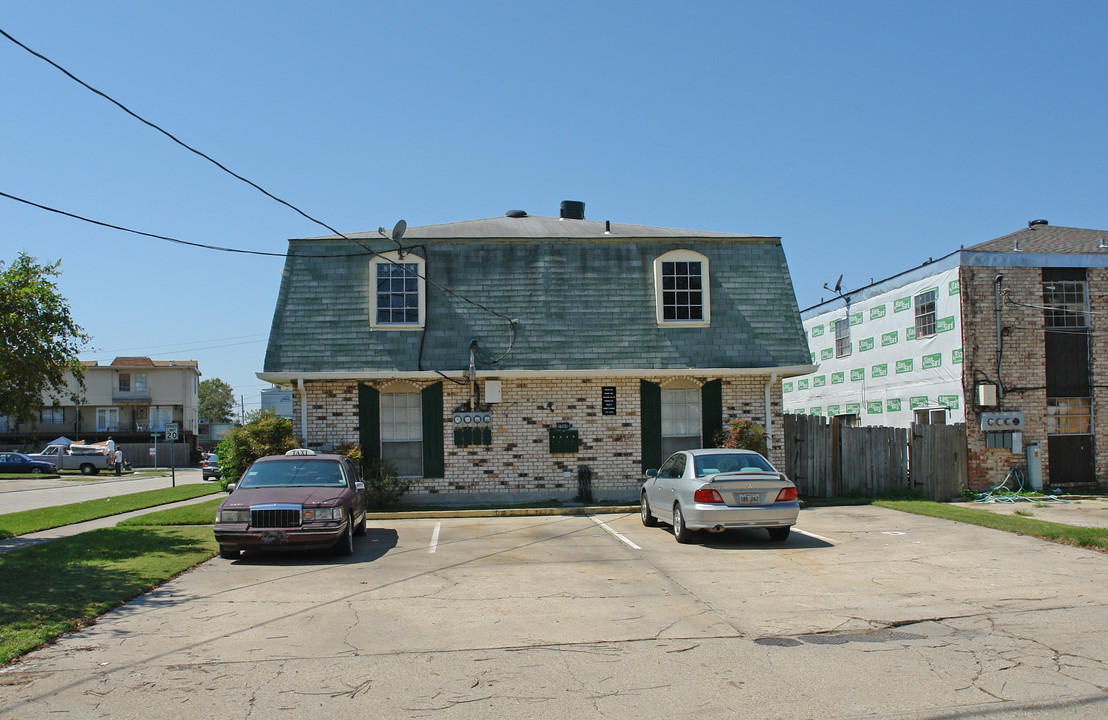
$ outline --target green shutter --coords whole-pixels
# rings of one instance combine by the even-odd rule
[[[714,437],[723,427],[722,396],[722,379],[717,379],[705,383],[701,389],[702,421],[702,447],[711,448],[716,446]]]
[[[421,392],[422,420],[423,477],[438,478],[444,477],[445,471],[443,405],[443,384],[439,382],[425,388]]]
[[[362,451],[363,475],[367,474],[367,467],[370,461],[379,459],[381,451],[380,444],[380,410],[379,391],[367,385],[359,384],[359,441]]]
[[[660,467],[662,459],[661,396],[661,388],[657,384],[642,380],[640,384],[641,456],[642,470]]]

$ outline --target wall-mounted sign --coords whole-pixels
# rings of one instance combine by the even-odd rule
[[[602,386],[602,415],[616,415],[616,399],[617,395],[615,386]]]

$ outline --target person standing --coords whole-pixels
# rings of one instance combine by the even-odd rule
[[[116,443],[110,435],[106,440],[107,453],[110,458],[114,458],[116,447]]]
[[[120,477],[123,463],[123,454],[121,450],[116,450],[114,454],[114,463],[115,475]]]

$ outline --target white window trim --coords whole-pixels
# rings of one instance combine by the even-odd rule
[[[374,257],[370,264],[369,277],[369,296],[370,300],[369,317],[370,328],[385,330],[419,330],[424,328],[425,324],[426,309],[425,260],[412,253],[406,253],[401,257],[399,251],[392,251],[379,253],[379,257]],[[385,263],[417,264],[418,282],[418,321],[414,323],[381,323],[377,321],[378,306],[377,281],[377,269],[379,265]]]
[[[711,325],[710,290],[710,270],[708,257],[696,252],[688,250],[673,250],[654,259],[654,277],[656,308],[656,319],[659,326],[668,327],[705,327]],[[697,262],[701,263],[702,295],[702,306],[703,318],[699,320],[666,320],[663,315],[662,262],[685,262],[687,261]]]

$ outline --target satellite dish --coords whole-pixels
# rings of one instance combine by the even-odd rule
[[[393,228],[391,236],[393,240],[399,243],[407,228],[406,220],[400,219]]]
[[[835,292],[839,292],[841,287],[841,282],[843,278],[843,274],[840,274],[837,281],[836,282],[834,289]]]

